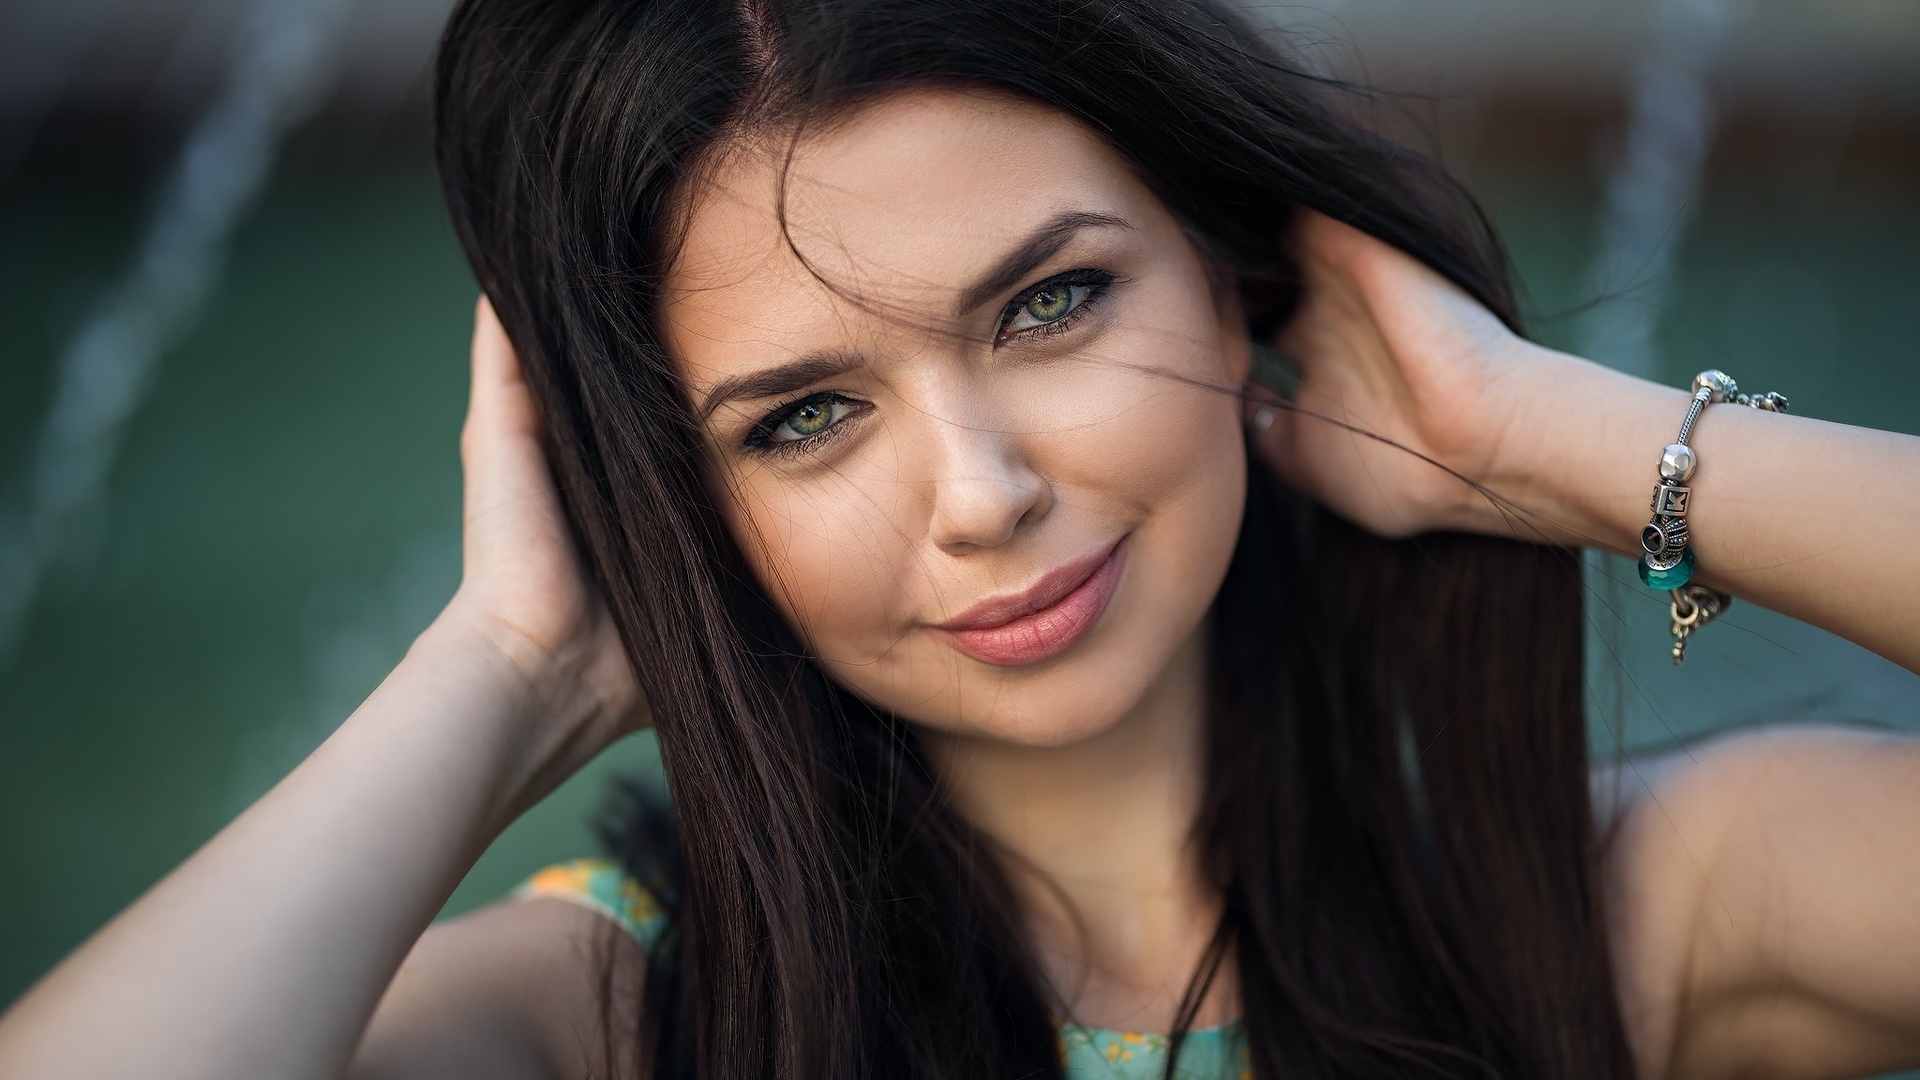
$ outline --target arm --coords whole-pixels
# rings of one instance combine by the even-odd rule
[[[1688,519],[1704,583],[1850,639],[1912,670],[1920,671],[1920,552],[1920,438],[1722,404],[1705,411],[1691,440],[1703,462],[1690,484],[1696,496]],[[1689,402],[1687,391],[1649,383],[1573,357],[1542,350],[1527,376],[1535,402],[1510,431],[1514,450],[1488,484],[1536,513],[1565,542],[1595,544],[1636,557],[1660,449],[1671,441]],[[1492,532],[1491,514],[1481,509],[1482,528]]]
[[[637,1075],[631,1038],[608,1039],[602,1022],[604,989],[615,988],[627,1016],[635,1015],[644,985],[645,955],[638,942],[602,916],[576,904],[544,899],[499,904],[428,930],[410,952],[376,1010],[347,1074],[354,1080],[518,1080],[529,1077],[581,1078]]]
[[[1740,737],[1639,771],[1650,792],[1626,807],[1610,860],[1612,930],[1624,1013],[1645,1076],[1844,1076],[1920,1062],[1920,859],[1920,740],[1877,734],[1797,731]],[[1280,345],[1302,368],[1297,404],[1337,423],[1282,409],[1265,426],[1260,449],[1288,481],[1376,533],[1405,536],[1442,528],[1635,552],[1660,449],[1674,437],[1688,395],[1527,343],[1449,283],[1408,257],[1349,228],[1309,214],[1296,238],[1307,297]],[[1706,410],[1693,440],[1700,453],[1692,521],[1702,580],[1833,631],[1920,671],[1920,562],[1911,539],[1920,532],[1920,439],[1723,405]],[[1430,461],[1339,426],[1344,423],[1386,437]]]
[[[1281,344],[1303,369],[1297,405],[1395,441],[1455,471],[1457,478],[1396,448],[1306,415],[1280,410],[1263,438],[1269,459],[1291,482],[1360,523],[1387,536],[1450,528],[1636,553],[1660,450],[1674,438],[1689,395],[1526,342],[1437,274],[1378,241],[1322,217],[1308,216],[1298,241],[1308,300]],[[1915,671],[1920,667],[1920,564],[1912,540],[1920,531],[1920,439],[1723,404],[1706,409],[1691,441],[1700,454],[1690,521],[1701,581],[1848,638]],[[1494,502],[1457,477],[1473,481],[1505,503]]]
[[[1920,937],[1913,934],[1920,897],[1920,810],[1920,739],[1837,729],[1787,728],[1724,738],[1690,753],[1627,809],[1607,860],[1614,950],[1626,1015],[1645,1077],[1806,1078],[1873,1075],[1920,1062]]]
[[[364,705],[306,762],[57,968],[11,1010],[0,1027],[0,1074],[54,1078],[123,1075],[209,1077],[337,1075],[390,975],[506,812],[494,793],[509,784],[516,747],[509,733],[530,705],[504,664],[475,667],[479,651],[431,631]]]
[[[0,1019],[0,1075],[63,1080],[82,1077],[225,1078],[339,1076],[407,950],[488,842],[512,819],[641,718],[639,695],[611,624],[576,565],[538,445],[537,417],[499,325],[483,302],[476,325],[473,397],[461,445],[467,480],[463,581],[453,601],[370,698],[295,771],[55,969]]]

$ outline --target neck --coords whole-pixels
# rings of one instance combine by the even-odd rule
[[[926,733],[927,753],[958,810],[1008,852],[1007,868],[1040,969],[1074,1021],[1088,1026],[1147,1031],[1167,1031],[1217,924],[1220,898],[1203,877],[1192,833],[1204,790],[1206,641],[1199,633],[1181,650],[1139,704],[1100,734],[1065,747],[1035,747],[948,733]],[[1229,967],[1224,967],[1193,1022],[1198,1028],[1223,1023],[1238,1013]]]

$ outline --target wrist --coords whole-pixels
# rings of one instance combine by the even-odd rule
[[[546,648],[507,622],[493,616],[480,599],[463,588],[410,648],[406,663],[453,672],[471,698],[486,701],[484,722],[493,737],[510,747],[513,766],[505,778],[502,827],[618,739],[639,728],[643,711],[623,654],[608,655],[589,641]]]
[[[592,722],[595,714],[621,705],[608,701],[595,689],[603,680],[595,666],[601,659],[591,634],[550,644],[494,613],[486,598],[463,586],[413,646],[428,654],[452,654],[487,668],[486,677],[517,702],[525,717],[568,727]]]
[[[509,653],[465,609],[458,595],[410,644],[400,667],[434,672],[434,677],[455,680],[478,696],[497,704],[486,712],[488,720],[509,731],[525,726],[544,711],[544,700],[537,677],[541,668]]]
[[[1522,363],[1516,365],[1502,389],[1510,405],[1492,443],[1482,484],[1505,505],[1474,495],[1469,529],[1538,542],[1597,547],[1624,553],[1637,551],[1638,527],[1645,522],[1647,495],[1658,478],[1654,466],[1661,448],[1670,441],[1687,405],[1687,392],[1633,376],[1581,358],[1529,343]]]

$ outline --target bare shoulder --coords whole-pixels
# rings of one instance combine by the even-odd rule
[[[1844,1075],[1852,1061],[1898,1060],[1912,1043],[1911,1033],[1879,1022],[1878,1013],[1902,1008],[1913,992],[1896,986],[1876,998],[1871,983],[1920,881],[1912,869],[1920,837],[1920,739],[1886,732],[1825,726],[1787,726],[1737,733],[1659,755],[1604,767],[1596,772],[1596,806],[1610,833],[1604,865],[1612,945],[1624,1014],[1643,1078],[1676,1075]],[[1862,894],[1878,889],[1892,904],[1860,903]]]
[[[417,941],[380,1003],[348,1073],[355,1080],[432,1080],[443,1077],[465,1080],[558,1080],[623,1074],[626,1070],[608,1068],[608,1042],[601,1017],[605,990],[636,998],[644,976],[644,952],[636,942],[604,917],[581,906],[556,899],[508,901],[432,927]]]

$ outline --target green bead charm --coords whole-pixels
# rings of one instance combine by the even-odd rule
[[[1657,591],[1669,591],[1680,588],[1690,580],[1695,566],[1695,557],[1690,549],[1683,552],[1680,561],[1672,567],[1664,570],[1651,567],[1644,555],[1638,563],[1639,575],[1644,584]]]

